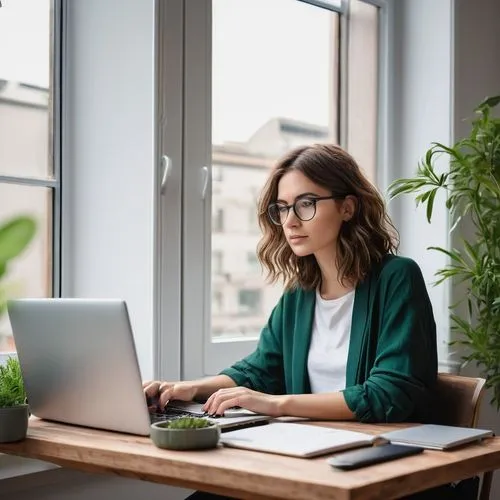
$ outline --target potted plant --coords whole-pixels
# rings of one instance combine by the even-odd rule
[[[465,363],[476,362],[487,381],[486,386],[493,389],[492,403],[500,410],[500,119],[493,117],[491,110],[500,103],[500,95],[485,100],[475,109],[476,117],[472,122],[471,134],[450,147],[434,142],[419,165],[416,177],[396,180],[389,188],[390,198],[411,193],[416,195],[415,201],[426,206],[427,221],[431,221],[436,193],[442,191],[447,192],[446,207],[450,213],[452,232],[462,229],[461,220],[470,220],[474,231],[461,231],[460,237],[463,248],[448,249],[437,247],[429,247],[449,256],[449,264],[436,272],[436,285],[450,278],[456,283],[465,283],[467,290],[463,300],[467,306],[465,314],[459,315],[456,311],[457,304],[450,306],[451,312],[452,329],[459,334],[454,342],[464,345],[466,354],[463,359]],[[435,168],[434,159],[443,154],[449,157],[449,170],[438,173]]]
[[[0,365],[0,442],[4,443],[18,441],[25,439],[28,425],[29,412],[28,405],[26,401],[26,394],[19,362],[16,358],[9,357],[5,365]]]
[[[214,422],[202,417],[180,417],[151,424],[151,438],[157,447],[178,450],[206,449],[216,447],[219,441],[220,435],[220,427]]]
[[[26,402],[26,395],[20,366],[17,359],[10,357],[5,364],[0,363],[0,442],[6,442],[17,441],[25,438],[27,429],[29,412]],[[18,216],[10,219],[0,226],[0,319],[5,312],[8,294],[4,281],[7,274],[9,263],[19,255],[28,245],[35,233],[36,225],[32,218],[25,216]]]

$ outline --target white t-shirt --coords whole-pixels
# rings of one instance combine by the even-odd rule
[[[338,299],[324,300],[317,289],[312,335],[308,356],[308,370],[312,393],[333,392],[345,389],[346,381],[346,368],[350,337],[355,289]]]

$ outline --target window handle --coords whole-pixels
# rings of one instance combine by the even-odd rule
[[[163,195],[165,192],[167,184],[168,178],[170,176],[172,163],[170,158],[166,155],[161,156],[161,164],[162,174],[160,188],[160,193]]]
[[[202,187],[202,200],[205,200],[209,181],[209,169],[207,166],[203,166],[202,169],[203,176]]]

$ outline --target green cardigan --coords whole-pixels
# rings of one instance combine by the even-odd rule
[[[343,392],[346,404],[360,422],[427,421],[429,393],[437,377],[437,360],[436,329],[431,305],[421,272],[417,264],[410,259],[388,255],[356,288],[346,372],[346,388]],[[297,289],[285,292],[271,314],[267,326],[262,330],[258,346],[254,352],[221,373],[230,377],[238,385],[269,394],[302,394],[311,392],[307,367],[307,363],[315,306],[315,290]]]

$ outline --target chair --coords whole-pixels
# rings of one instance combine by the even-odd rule
[[[433,410],[432,423],[446,425],[465,427],[476,427],[479,415],[480,404],[484,393],[486,379],[481,378],[477,378],[454,375],[446,373],[439,373],[431,402]],[[493,471],[489,471],[484,474],[480,492],[479,500],[489,500]]]

